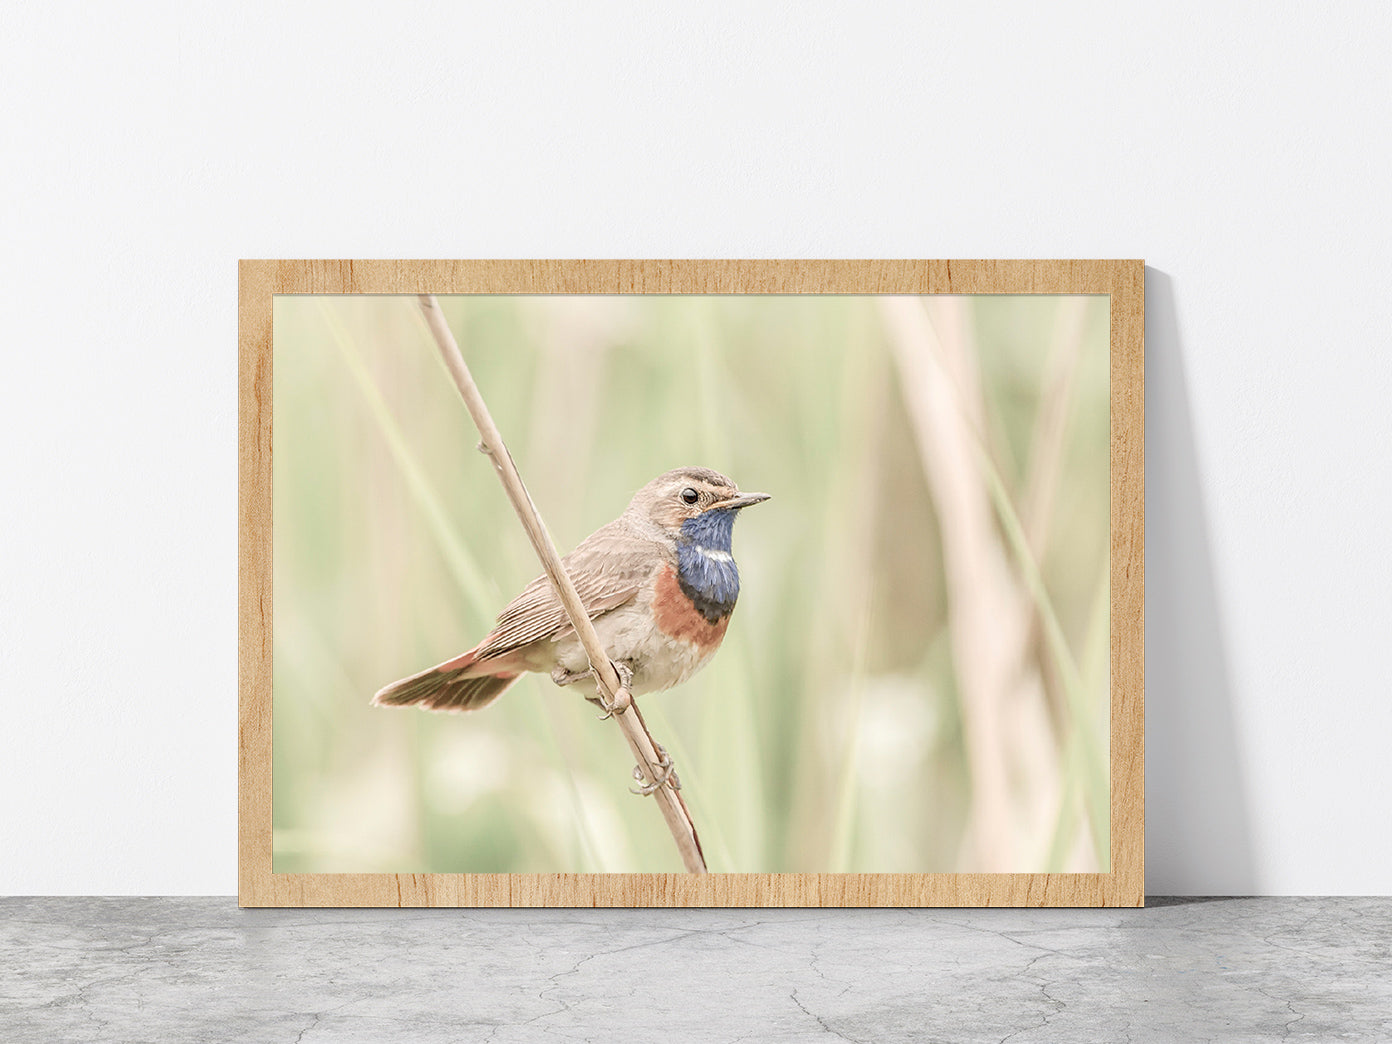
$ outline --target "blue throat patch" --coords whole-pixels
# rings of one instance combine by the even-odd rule
[[[714,509],[683,522],[677,544],[679,586],[706,619],[713,623],[729,615],[734,608],[739,592],[739,572],[731,555],[732,533],[736,512],[732,510]]]

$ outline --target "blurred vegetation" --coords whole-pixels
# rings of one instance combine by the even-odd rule
[[[961,630],[977,584],[948,585],[945,552],[965,539],[953,506],[936,502],[931,425],[904,384],[914,358],[936,350],[898,334],[884,301],[871,297],[476,297],[440,301],[541,514],[563,552],[621,511],[636,488],[669,467],[708,465],[774,498],[742,516],[734,534],[743,590],[722,651],[686,686],[642,698],[648,725],[673,754],[713,872],[1105,870],[1107,843],[1109,468],[1108,317],[1106,298],[907,299],[972,364],[980,389],[947,388],[948,403],[980,399],[954,419],[976,456],[963,481],[989,498],[991,517],[969,539],[1004,565],[996,611],[977,606],[977,629],[997,611],[1022,622],[1020,642],[1001,651],[1003,684],[989,697],[963,684]],[[680,860],[652,802],[629,795],[631,758],[617,728],[543,676],[528,676],[489,709],[465,716],[369,707],[374,690],[476,644],[506,601],[540,570],[410,297],[279,297],[274,312],[274,869],[278,872],[680,871]]]

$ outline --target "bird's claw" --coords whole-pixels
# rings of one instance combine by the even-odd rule
[[[620,679],[621,689],[626,691],[631,689],[634,675],[632,669],[628,664],[621,661],[611,661],[611,664],[614,668]]]
[[[659,772],[651,782],[644,783],[645,775],[641,766],[635,765],[632,776],[642,785],[636,788],[630,787],[630,792],[639,796],[650,796],[663,786],[669,784],[674,791],[681,791],[681,782],[674,769],[674,761],[661,744],[654,744],[659,757]]]
[[[617,713],[623,713],[632,702],[631,687],[633,676],[632,669],[624,663],[611,661],[611,665],[619,676],[620,686],[614,700],[610,701],[605,697],[603,685],[600,683],[598,671],[592,669],[591,673],[596,681],[596,695],[595,700],[604,711],[599,720],[607,720]]]

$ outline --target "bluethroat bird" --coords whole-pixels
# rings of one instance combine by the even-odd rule
[[[622,515],[589,536],[562,560],[605,648],[633,696],[665,690],[684,682],[708,662],[723,640],[741,585],[732,552],[732,528],[739,510],[770,498],[764,493],[741,493],[731,479],[707,468],[687,467],[666,472],[640,489]],[[572,687],[593,701],[598,691],[585,653],[546,575],[533,580],[501,613],[494,628],[473,650],[385,687],[374,696],[374,705],[418,705],[431,710],[474,711],[492,702],[525,672],[549,672],[554,684]]]

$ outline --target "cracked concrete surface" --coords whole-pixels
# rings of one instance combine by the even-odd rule
[[[239,910],[231,898],[0,898],[0,1039],[10,1044],[63,1041],[170,1042],[486,1042],[642,1040],[720,1042],[1010,1042],[1387,1041],[1392,1035],[1392,898],[1154,900],[1146,910],[610,910]]]

